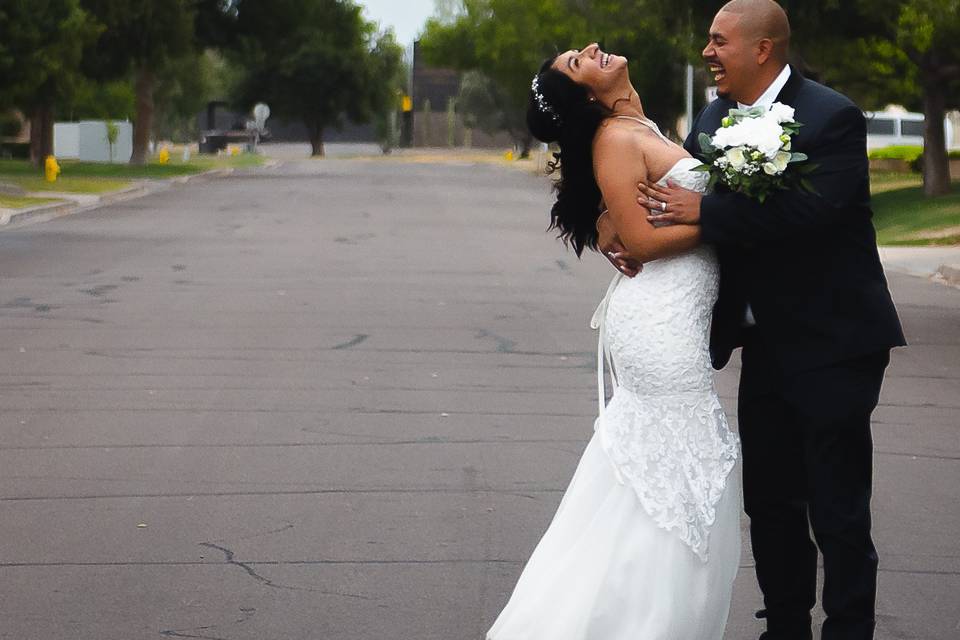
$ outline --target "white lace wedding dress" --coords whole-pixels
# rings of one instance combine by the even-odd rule
[[[740,557],[740,515],[739,441],[729,428],[715,390],[708,349],[711,314],[718,290],[718,266],[712,248],[702,247],[683,255],[649,262],[636,278],[615,277],[590,324],[601,331],[598,363],[600,414],[589,442],[552,521],[526,565],[510,599],[485,637],[489,640],[721,640]],[[690,170],[699,161],[685,157],[663,177],[690,189],[705,191],[707,174]],[[615,392],[604,408],[603,359],[609,363]]]

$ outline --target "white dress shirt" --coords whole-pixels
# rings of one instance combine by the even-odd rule
[[[748,105],[738,102],[738,108],[747,108],[759,106],[763,106],[767,107],[771,106],[788,81],[791,74],[790,66],[786,64],[777,77],[753,104]]]
[[[749,108],[759,106],[770,107],[774,102],[788,81],[791,74],[790,66],[786,64],[777,77],[753,104],[748,105],[738,102],[738,108]],[[745,315],[742,326],[747,327],[755,326],[756,322],[749,302],[746,308]]]

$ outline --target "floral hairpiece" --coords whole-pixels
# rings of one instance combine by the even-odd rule
[[[558,126],[562,124],[562,121],[559,115],[556,111],[547,101],[539,89],[539,75],[535,75],[531,85],[531,90],[538,107],[541,112],[551,116],[553,120]]]

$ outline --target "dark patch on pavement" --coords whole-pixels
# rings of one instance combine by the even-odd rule
[[[338,236],[333,238],[334,242],[345,244],[356,245],[363,241],[375,238],[377,234],[369,233],[364,233],[360,234],[356,234],[351,236]]]
[[[79,291],[88,295],[95,297],[100,297],[104,294],[108,292],[113,291],[119,287],[116,285],[98,285],[88,289],[80,289]]]
[[[207,626],[176,630],[160,630],[160,635],[168,637],[186,638],[208,640],[229,640],[218,636],[200,635],[186,632],[200,632],[215,629],[215,625]]]
[[[479,339],[489,338],[496,341],[496,351],[502,353],[513,353],[516,345],[515,341],[509,339],[486,330],[481,330],[475,335]]]
[[[348,341],[337,345],[331,348],[333,350],[342,350],[347,349],[360,344],[367,340],[370,337],[369,334],[357,334],[355,337]]]

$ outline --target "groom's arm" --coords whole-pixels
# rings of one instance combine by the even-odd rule
[[[818,194],[796,190],[777,192],[762,204],[739,193],[723,193],[704,196],[700,204],[700,221],[704,243],[750,246],[777,240],[846,222],[841,216],[849,215],[850,208],[858,208],[869,216],[869,200],[864,200],[863,194],[868,191],[868,161],[866,155],[866,124],[862,112],[852,104],[836,112],[822,130],[819,143],[809,154],[809,162],[818,166],[808,177]]]

